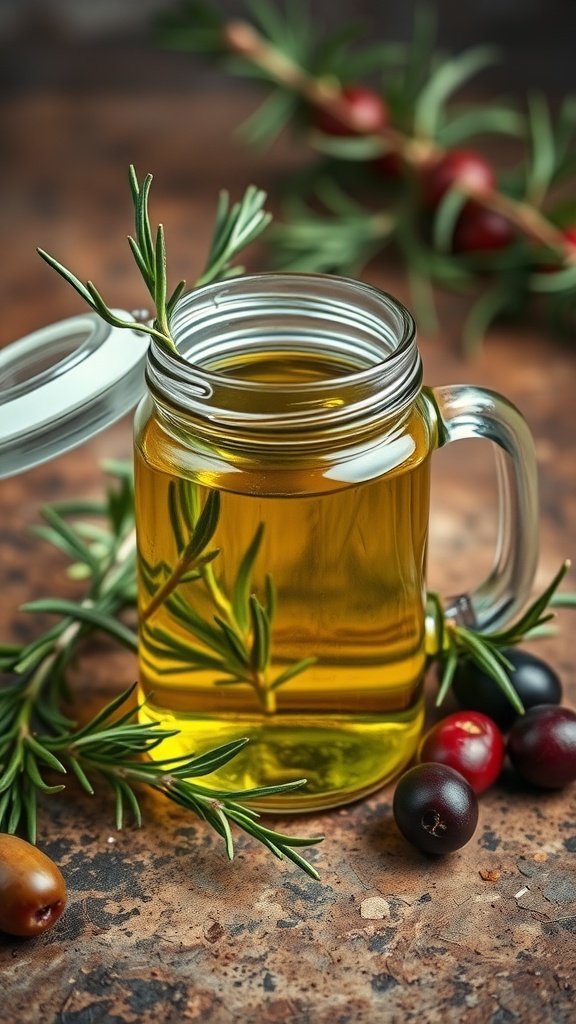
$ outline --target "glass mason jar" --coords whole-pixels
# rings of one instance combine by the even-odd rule
[[[146,373],[148,392],[136,414],[136,488],[140,607],[141,717],[179,730],[162,748],[162,757],[183,755],[248,736],[251,742],[227,765],[204,780],[228,791],[306,778],[301,790],[260,804],[268,810],[307,810],[334,806],[370,793],[399,772],[414,754],[423,724],[423,677],[435,634],[426,612],[426,561],[431,453],[451,440],[483,436],[496,443],[500,495],[499,530],[494,569],[479,590],[454,600],[446,614],[481,630],[504,624],[524,602],[533,578],[537,553],[536,474],[532,442],[525,421],[512,405],[495,393],[467,385],[424,389],[413,318],[393,297],[356,281],[320,275],[266,274],[219,283],[188,294],[178,304],[172,323],[178,356],[151,342]]]

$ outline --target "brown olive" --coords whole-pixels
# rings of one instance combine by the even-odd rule
[[[35,847],[20,838],[6,834],[0,834],[0,931],[16,936],[29,937],[37,935],[51,928],[58,920],[65,909],[67,896],[66,884],[58,868],[50,858]]]

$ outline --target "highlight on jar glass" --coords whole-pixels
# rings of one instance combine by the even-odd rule
[[[203,780],[229,792],[307,777],[305,788],[261,801],[262,809],[303,810],[335,806],[372,792],[400,772],[416,751],[423,724],[423,675],[437,635],[426,611],[426,556],[431,452],[453,439],[481,436],[495,442],[501,496],[499,534],[494,569],[478,591],[455,599],[445,614],[480,629],[492,629],[510,619],[528,596],[536,561],[536,483],[533,447],[526,424],[515,408],[495,393],[464,386],[424,389],[413,318],[394,298],[360,282],[323,275],[263,274],[212,284],[179,299],[170,322],[176,353],[151,340],[146,374],[148,391],[136,414],[136,503],[139,575],[141,717],[180,730],[162,746],[162,756],[182,757],[247,735],[252,741],[232,762]]]

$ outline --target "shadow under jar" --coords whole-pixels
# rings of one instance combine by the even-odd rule
[[[423,724],[423,674],[433,643],[426,619],[426,555],[431,451],[455,437],[488,436],[500,446],[501,520],[496,562],[490,578],[475,594],[458,600],[448,612],[486,629],[507,620],[522,602],[532,581],[536,554],[535,473],[531,439],[519,413],[498,395],[472,387],[422,389],[422,370],[411,316],[394,298],[358,282],[319,275],[257,275],[210,286],[183,297],[171,324],[179,352],[176,356],[152,343],[147,366],[148,393],[136,415],[136,489],[139,574],[141,719],[180,730],[161,746],[161,756],[181,757],[248,736],[251,742],[228,764],[203,780],[226,792],[306,778],[303,789],[261,801],[261,808],[286,811],[328,808],[368,794],[398,773],[414,754]]]

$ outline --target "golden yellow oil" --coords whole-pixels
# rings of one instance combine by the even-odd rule
[[[181,732],[161,746],[157,756],[185,756],[245,736],[251,741],[227,766],[202,780],[205,785],[229,791],[307,778],[307,786],[291,794],[262,801],[259,807],[281,811],[315,809],[341,804],[371,792],[398,773],[414,754],[422,726],[422,680],[425,664],[424,633],[424,589],[429,490],[429,443],[422,413],[417,407],[403,430],[410,439],[409,453],[379,477],[356,483],[345,482],[319,465],[299,469],[295,466],[267,475],[215,470],[216,461],[193,456],[152,415],[144,425],[137,440],[136,471],[138,545],[147,572],[140,585],[140,613],[159,641],[142,647],[140,686],[148,701],[140,713],[143,721],[158,721]],[[210,580],[182,577],[175,588],[180,610],[191,608],[194,616],[212,625],[226,613],[213,596],[232,595],[240,563],[261,523],[264,529],[249,588],[264,605],[269,573],[276,589],[276,608],[272,622],[270,680],[301,659],[314,658],[315,662],[274,691],[266,709],[257,691],[249,683],[222,684],[222,671],[191,667],[185,655],[167,655],[172,640],[180,653],[189,645],[208,651],[182,614],[175,618],[167,601],[151,608],[150,567],[154,567],[158,587],[175,572],[185,539],[174,526],[174,495],[185,495],[197,514],[214,488],[221,494],[218,527],[208,547],[220,551],[209,565]]]

